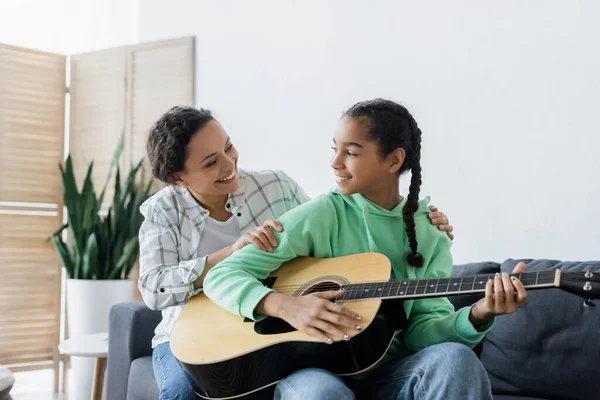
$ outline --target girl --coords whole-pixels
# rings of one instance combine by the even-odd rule
[[[337,189],[289,212],[279,219],[285,230],[275,234],[279,244],[273,253],[266,253],[250,246],[241,250],[219,264],[208,273],[204,283],[205,293],[215,302],[231,312],[254,319],[270,316],[281,318],[296,328],[329,343],[334,339],[348,340],[348,333],[360,330],[360,317],[342,306],[329,301],[341,295],[341,290],[295,297],[277,293],[263,286],[258,280],[266,277],[284,262],[299,256],[326,258],[371,251],[382,253],[391,259],[394,279],[418,279],[450,276],[452,265],[450,240],[427,222],[427,200],[418,201],[421,178],[421,132],[411,114],[403,107],[391,101],[377,99],[359,103],[347,110],[339,122],[334,137],[334,154],[331,164],[337,184]],[[323,370],[309,369],[298,371],[279,383],[274,391],[276,399],[352,399],[356,397],[390,399],[410,398],[431,399],[491,399],[490,385],[485,369],[471,350],[490,328],[495,315],[510,313],[525,302],[526,292],[521,283],[505,274],[486,284],[486,297],[473,306],[456,311],[445,297],[403,302],[408,322],[407,329],[400,331],[385,360],[366,378],[359,380],[343,380]],[[412,173],[408,197],[402,198],[399,193],[399,176],[410,169]],[[514,272],[522,272],[525,266],[521,263]]]
[[[227,134],[209,111],[185,107],[174,107],[160,118],[151,129],[147,143],[148,157],[155,177],[168,185],[145,202],[140,209],[145,218],[140,231],[140,262],[141,272],[138,285],[145,302],[151,309],[162,310],[163,319],[156,329],[152,343],[154,372],[159,388],[159,399],[191,399],[196,397],[187,375],[172,354],[169,345],[170,333],[185,302],[201,290],[204,278],[209,270],[216,264],[250,243],[259,251],[271,252],[279,245],[270,228],[281,231],[282,227],[275,219],[309,199],[297,183],[281,171],[246,172],[237,169],[238,153]],[[451,236],[452,228],[443,214],[433,209],[430,218]]]

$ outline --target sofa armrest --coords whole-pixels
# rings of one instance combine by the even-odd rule
[[[110,310],[109,323],[109,343],[107,377],[107,399],[116,400],[126,400],[128,381],[131,364],[137,358],[152,355],[151,341],[154,334],[154,330],[162,318],[160,311],[152,311],[142,302],[127,302],[114,305]]]

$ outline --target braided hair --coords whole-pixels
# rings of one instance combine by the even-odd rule
[[[408,264],[415,267],[422,267],[424,262],[422,255],[418,251],[418,246],[415,228],[414,215],[419,206],[419,192],[422,181],[420,160],[421,154],[421,131],[413,117],[406,108],[392,101],[377,98],[377,99],[360,102],[349,108],[343,115],[353,118],[364,119],[368,124],[368,135],[377,143],[379,152],[382,158],[399,148],[405,149],[405,160],[399,171],[399,175],[411,170],[412,176],[407,201],[402,211],[409,243],[410,250],[406,256]]]

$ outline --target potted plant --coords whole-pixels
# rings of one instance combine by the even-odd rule
[[[128,278],[138,258],[138,234],[143,218],[138,208],[150,195],[153,180],[144,183],[142,161],[135,165],[122,183],[118,162],[123,148],[123,137],[121,137],[109,169],[107,178],[101,193],[97,196],[92,176],[93,162],[89,163],[81,191],[77,187],[71,156],[69,155],[64,166],[59,165],[62,178],[64,204],[67,210],[67,223],[49,236],[67,273],[66,294],[68,336],[77,337],[93,333],[108,331],[108,320],[110,308],[117,303],[133,300],[135,282]],[[84,365],[88,360],[73,360],[73,370],[76,375],[77,393],[80,385],[86,387],[91,385],[91,375],[94,364]],[[116,167],[113,199],[106,213],[101,211],[107,186]],[[66,229],[68,233],[66,241],[63,234]],[[141,170],[143,176],[138,180],[138,174]],[[85,391],[89,394],[89,388],[81,388]],[[76,366],[76,362],[82,365]]]

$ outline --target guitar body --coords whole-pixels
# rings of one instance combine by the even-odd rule
[[[373,367],[386,353],[394,336],[394,329],[381,318],[375,318],[382,302],[378,299],[348,302],[343,305],[361,316],[362,331],[354,334],[350,341],[337,340],[330,345],[321,342],[317,339],[298,331],[283,321],[275,318],[268,318],[257,323],[230,313],[215,304],[202,293],[188,300],[173,330],[171,337],[171,349],[183,367],[194,379],[203,397],[211,399],[235,398],[273,385],[293,372],[305,368],[321,368],[340,375],[350,375],[359,373]],[[297,288],[291,295],[298,296],[355,283],[370,281],[389,281],[391,273],[391,264],[385,256],[375,253],[366,253],[328,259],[301,257],[284,264],[265,281],[265,285],[286,293],[289,288]]]

